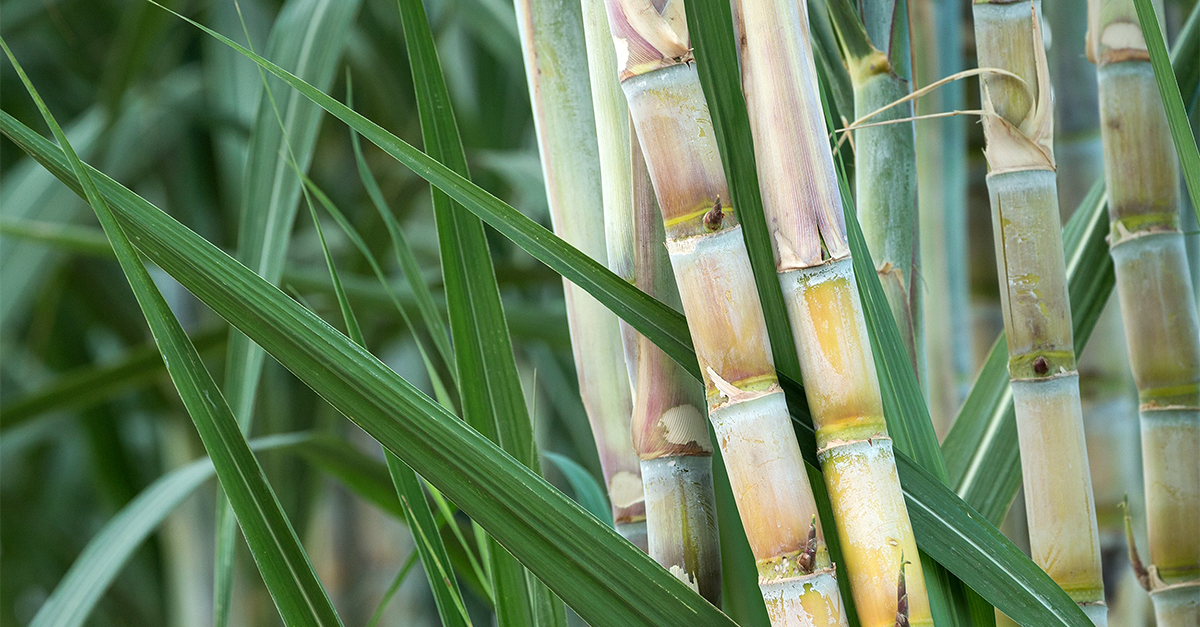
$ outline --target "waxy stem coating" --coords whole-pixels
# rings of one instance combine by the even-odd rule
[[[554,230],[561,238],[604,264],[607,254],[603,237],[604,221],[596,134],[590,124],[593,119],[588,77],[582,72],[564,72],[563,68],[587,68],[578,3],[571,12],[538,0],[523,0],[515,4],[547,194]],[[628,438],[632,399],[617,316],[583,290],[564,280],[569,326],[582,399],[595,438],[616,527],[637,544],[645,509],[639,461]]]
[[[1129,0],[1090,0],[1089,5],[1089,57],[1097,64],[1102,136],[1111,225],[1110,243],[1131,366],[1139,394],[1148,541],[1150,562],[1146,578],[1160,627],[1200,626],[1200,512],[1200,391],[1200,325],[1180,223],[1179,177],[1176,153],[1133,1]]]
[[[979,66],[1002,68],[1024,78],[1024,84],[1009,77],[989,76],[982,79],[984,123],[997,262],[1022,463],[1033,560],[1073,598],[1097,625],[1107,624],[1099,541],[1085,442],[1060,227],[1053,147],[1053,119],[1049,77],[1040,21],[1040,2],[975,3],[974,12]]]
[[[877,378],[847,242],[843,210],[827,138],[804,3],[737,0],[735,22],[741,33],[743,82],[755,144],[761,191],[778,273],[802,371],[809,406],[817,432],[819,457],[831,500],[844,559],[843,572],[848,576],[860,622],[867,627],[894,627],[900,610],[899,593],[904,556],[918,555],[885,424]],[[906,567],[907,617],[911,625],[933,624],[921,568],[915,559]]]
[[[608,7],[623,87],[661,211],[668,250],[704,380],[709,414],[721,447],[742,522],[760,570],[760,581],[773,625],[846,625],[846,621],[818,523],[815,554],[808,548],[816,507],[783,394],[778,386],[760,302],[737,217],[737,207],[732,207],[710,117],[695,68],[691,66],[682,2],[667,2],[662,14],[647,0],[610,0]],[[800,572],[792,562],[809,553],[812,572]]]

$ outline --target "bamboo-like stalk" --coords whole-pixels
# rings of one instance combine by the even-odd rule
[[[982,79],[986,150],[989,172],[987,181],[992,208],[1002,308],[1010,358],[1009,365],[1019,436],[1032,557],[1082,608],[1097,626],[1107,622],[1095,510],[1085,445],[1060,226],[1052,144],[1053,126],[1050,86],[1039,15],[1040,2],[1025,0],[1014,2],[978,2],[973,6],[979,66],[1003,68],[1023,78],[1024,82],[995,75]]]
[[[649,555],[717,606],[721,598],[721,562],[712,471],[712,446],[707,427],[701,389],[685,370],[644,337],[622,322],[622,333],[634,402],[631,429],[634,450],[641,460]],[[663,229],[647,171],[619,83],[610,30],[603,0],[584,1],[584,21],[602,174],[606,241],[611,269],[644,291],[677,309],[682,308],[665,247]]]
[[[783,394],[778,385],[765,322],[748,255],[730,198],[708,109],[690,53],[683,2],[667,2],[661,12],[649,0],[608,0],[607,5],[620,76],[662,216],[667,247],[705,384],[709,414],[722,451],[744,529],[757,563],[762,592],[773,626],[846,625],[846,618],[816,512],[814,499]]]
[[[1180,223],[1179,177],[1176,154],[1133,2],[1128,0],[1091,0],[1089,7],[1089,55],[1097,64],[1104,160],[1112,228],[1110,242],[1131,367],[1139,395],[1150,564],[1144,582],[1150,591],[1159,627],[1200,626],[1200,459],[1200,327]]]
[[[916,123],[918,196],[921,264],[919,281],[926,300],[922,307],[925,328],[939,330],[925,335],[926,361],[925,381],[929,390],[931,416],[940,439],[948,433],[974,373],[969,307],[967,239],[967,165],[963,156],[967,147],[966,120],[962,118],[921,120]],[[925,85],[963,70],[964,65],[961,29],[963,4],[960,0],[914,0],[913,21],[922,27],[912,29],[915,83]],[[917,113],[922,114],[965,109],[965,87],[956,81],[923,98],[917,103]]]
[[[582,26],[582,9],[578,3],[561,3],[544,0],[522,0],[515,3],[544,177],[554,230],[563,239],[601,263],[607,263],[600,169]],[[617,316],[583,290],[564,280],[569,326],[582,400],[594,435],[617,530],[631,542],[646,551],[645,508],[640,463],[630,441],[631,392]]]
[[[1137,502],[1141,477],[1136,423],[1129,418],[1137,412],[1136,390],[1128,371],[1128,357],[1123,343],[1112,341],[1090,342],[1078,358],[1085,438],[1095,502],[1109,619],[1116,624],[1134,624],[1132,617],[1144,615],[1150,606],[1149,598],[1138,586],[1126,556],[1123,504],[1128,494]],[[1055,152],[1057,157],[1058,195],[1061,218],[1067,220],[1103,172],[1103,162],[1095,71],[1086,56],[1087,0],[1060,0],[1044,6],[1046,21],[1054,33],[1049,51],[1049,63],[1055,98]],[[1097,338],[1120,338],[1124,332],[1115,296],[1105,306],[1092,333]]]
[[[721,586],[721,563],[712,472],[712,446],[705,418],[703,393],[684,369],[643,336],[638,336],[637,356],[638,367],[632,424],[634,448],[640,457],[646,494],[647,522],[650,556],[692,585],[710,601],[719,606]],[[683,308],[664,243],[665,235],[645,163],[635,135],[631,144],[634,182],[635,285],[678,310]]]
[[[890,307],[916,373],[922,382],[926,381],[921,288],[918,271],[919,241],[915,123],[907,121],[861,129],[854,132],[856,207],[861,227]],[[833,13],[853,86],[856,118],[863,118],[911,93],[911,52],[907,0],[866,0],[861,3],[861,23],[857,22],[849,1],[837,0]],[[913,102],[905,102],[871,118],[871,123],[913,118]]]
[[[846,238],[844,215],[816,81],[805,3],[741,0],[735,3],[742,44],[742,73],[765,211],[773,245],[775,261],[801,365],[807,399],[816,429],[818,453],[831,501],[859,621],[865,627],[893,626],[904,613],[910,625],[933,625],[924,578],[885,423],[877,377]],[[898,601],[907,581],[907,609]]]

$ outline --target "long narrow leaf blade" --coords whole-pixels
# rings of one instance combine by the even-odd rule
[[[1164,38],[1151,0],[1133,0],[1142,29],[1142,33],[1150,56],[1150,60],[1180,163],[1184,179],[1198,220],[1200,220],[1200,149],[1192,132]]]
[[[96,170],[88,168],[103,193],[112,203],[124,228],[147,256],[225,318],[233,323],[317,392],[447,495],[593,625],[733,626],[731,621],[670,574],[546,482],[419,391],[322,320],[147,201]],[[60,150],[1,111],[0,129],[74,189],[79,186]]]
[[[464,420],[534,472],[541,472],[529,418],[482,221],[453,200],[444,192],[434,187],[433,200],[446,293]],[[422,0],[397,0],[414,82],[422,134],[427,154],[463,177],[470,178],[465,155]],[[548,594],[537,581],[527,581],[524,568],[501,545],[493,544],[489,550],[497,619],[500,627],[524,627],[538,623],[538,608]]]
[[[129,239],[55,120],[4,41],[1,37],[0,44],[61,146],[62,151],[106,233],[150,327],[166,366],[211,458],[263,577],[281,615],[288,624],[340,627],[341,623],[324,589],[319,582],[297,537],[240,430],[237,422],[195,348],[158,290]]]
[[[238,238],[238,260],[274,284],[280,280],[301,191],[301,180],[289,166],[293,159],[301,171],[309,167],[323,111],[275,79],[260,77],[268,93],[260,99],[247,156]],[[317,85],[330,86],[360,0],[292,0],[284,6],[271,31],[266,52]],[[223,390],[244,434],[250,431],[265,353],[241,333],[234,331],[229,340]],[[218,502],[214,578],[214,611],[216,627],[228,626],[233,582],[234,554],[234,531],[226,500],[220,496]],[[246,29],[240,6],[235,6],[239,20]],[[281,103],[276,101],[272,93],[280,93]]]
[[[442,624],[449,627],[468,627],[470,623],[457,583],[452,574],[449,559],[430,506],[415,472],[385,449],[384,453],[389,474],[401,504],[434,597]],[[293,161],[298,176],[303,178],[308,189],[305,195],[326,262],[333,287],[350,339],[366,350],[366,342],[343,286],[310,196],[318,195],[321,203],[333,214],[340,217],[341,213],[327,196],[300,172]],[[338,222],[357,239],[357,234],[342,217]],[[363,243],[361,250],[374,263]],[[379,273],[380,281],[385,278]]]

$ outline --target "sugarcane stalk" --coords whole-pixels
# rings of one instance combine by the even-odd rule
[[[819,459],[830,496],[847,573],[860,623],[866,627],[890,627],[898,623],[898,610],[910,625],[933,625],[924,577],[897,473],[892,446],[885,423],[875,367],[847,241],[843,210],[819,96],[804,3],[740,0],[734,3],[741,43],[742,78],[754,141],[764,207],[773,245],[774,259],[796,344],[809,407],[816,430]],[[906,605],[900,602],[902,589],[906,594]]]
[[[1131,418],[1137,411],[1136,391],[1128,370],[1128,357],[1122,342],[1090,342],[1078,357],[1086,445],[1095,502],[1104,576],[1107,583],[1105,594],[1111,622],[1130,625],[1130,620],[1121,621],[1122,616],[1137,616],[1149,608],[1149,597],[1139,589],[1126,557],[1123,504],[1127,496],[1141,491],[1137,425]],[[1046,22],[1054,33],[1048,56],[1055,97],[1055,150],[1058,168],[1058,195],[1061,218],[1066,221],[1104,171],[1095,72],[1086,55],[1087,0],[1059,0],[1044,7]],[[1093,332],[1094,337],[1115,338],[1124,334],[1117,300],[1114,296],[1104,307]]]
[[[611,45],[611,34],[603,0],[582,0],[585,39],[600,166],[606,249],[609,269],[632,284],[636,283],[635,265],[636,261],[633,198],[634,179],[632,174],[631,135],[628,108],[617,78],[617,61]],[[639,333],[625,321],[619,320],[631,390],[636,388]]]
[[[1090,0],[1089,5],[1089,55],[1097,67],[1105,173],[1109,191],[1110,243],[1131,368],[1139,393],[1149,557],[1145,578],[1160,627],[1200,626],[1200,466],[1200,346],[1200,326],[1182,232],[1177,157],[1133,2],[1124,0]]]
[[[721,587],[721,562],[712,471],[712,446],[705,417],[703,391],[683,368],[643,336],[638,335],[638,382],[635,390],[632,429],[634,448],[640,457],[646,495],[647,523],[650,556],[696,589],[711,602],[719,606]],[[631,159],[633,165],[636,286],[678,310],[682,306],[664,241],[665,234],[647,170],[636,135],[632,134]]]
[[[721,605],[721,562],[712,473],[712,446],[707,427],[701,389],[681,366],[622,321],[625,355],[634,396],[631,432],[634,450],[640,458],[645,496],[648,549],[651,557],[716,605]],[[642,290],[677,309],[681,307],[665,246],[663,228],[642,154],[631,127],[628,110],[618,79],[617,64],[603,0],[584,1],[584,19],[602,175],[606,241],[610,269]]]
[[[600,167],[582,24],[582,10],[579,4],[534,0],[519,0],[515,5],[551,219],[556,235],[603,264],[607,263]],[[632,543],[646,550],[645,505],[639,459],[629,439],[632,398],[618,318],[585,291],[564,279],[568,322],[582,400],[595,439],[616,529]]]
[[[930,411],[939,439],[948,433],[975,371],[971,347],[968,280],[967,231],[967,168],[963,155],[967,149],[966,119],[956,118],[919,120],[916,125],[919,230],[921,262],[919,284],[926,300],[922,307],[924,327],[938,332],[925,334],[926,370],[925,381],[929,390]],[[959,0],[914,0],[912,7],[915,22],[923,27],[912,29],[915,83],[925,85],[963,70],[964,65],[961,29],[963,5]],[[965,88],[959,81],[945,86],[918,101],[917,112],[923,114],[965,109]]]
[[[1006,69],[1024,80],[990,74],[981,81],[988,178],[1003,316],[1009,353],[1009,369],[1019,436],[1032,559],[1079,604],[1095,625],[1107,624],[1095,509],[1084,436],[1058,207],[1053,142],[1052,98],[1037,1],[1022,0],[1015,2],[976,2],[973,6],[979,66]]]
[[[846,625],[846,619],[806,471],[775,370],[767,330],[748,255],[727,186],[708,108],[691,57],[683,2],[671,1],[660,10],[648,0],[608,0],[607,7],[621,82],[660,209],[667,248],[703,377],[708,413],[720,446],[743,525],[758,567],[760,588],[773,626]]]
[[[856,209],[862,230],[894,318],[918,378],[925,382],[925,351],[923,335],[922,290],[918,288],[919,234],[917,196],[917,173],[912,102],[906,102],[872,116],[878,110],[910,94],[912,73],[907,0],[866,0],[861,3],[861,22],[848,0],[836,0],[832,5],[833,23],[837,29],[854,90],[855,117],[875,123],[903,119],[910,121],[870,127],[854,131]]]

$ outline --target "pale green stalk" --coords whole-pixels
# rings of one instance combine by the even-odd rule
[[[1079,357],[1080,387],[1086,439],[1106,581],[1118,583],[1106,588],[1106,599],[1113,622],[1122,612],[1138,614],[1138,608],[1148,609],[1150,599],[1135,586],[1121,585],[1134,577],[1126,556],[1123,502],[1127,495],[1139,492],[1140,476],[1137,424],[1129,418],[1137,412],[1135,389],[1128,371],[1128,356],[1120,341],[1091,342]],[[1103,162],[1095,71],[1087,57],[1087,0],[1059,0],[1045,6],[1046,19],[1053,32],[1049,60],[1055,97],[1055,152],[1058,157],[1058,195],[1061,218],[1065,222],[1103,174]],[[1106,304],[1093,332],[1097,338],[1118,338],[1124,334],[1116,298]]]
[[[608,0],[607,7],[620,77],[661,213],[667,248],[704,381],[709,416],[718,439],[745,532],[758,566],[759,582],[771,621],[774,626],[846,625],[846,617],[817,516],[814,498],[784,397],[777,381],[766,325],[745,244],[727,186],[711,118],[692,60],[683,3],[672,0],[660,8],[646,0]]]
[[[910,95],[912,74],[907,0],[861,0],[861,23],[847,0],[835,0],[832,11],[854,90],[855,117],[868,123],[905,119],[909,120],[854,131],[856,209],[863,233],[890,306],[916,373],[921,381],[925,381],[925,354],[919,266],[919,228],[918,221],[914,110],[913,102],[905,102],[879,114],[874,112]]]
[[[988,175],[1002,307],[1009,354],[1009,367],[1019,436],[1032,558],[1078,603],[1096,625],[1107,625],[1095,508],[1085,445],[1057,198],[1050,85],[1039,14],[1041,1],[1024,0],[1015,2],[978,2],[973,6],[979,66],[1006,69],[1024,80],[995,75],[983,78],[984,131],[987,142]]]
[[[595,120],[602,193],[606,250],[609,268],[616,274],[631,283],[635,283],[635,244],[633,210],[633,184],[629,112],[617,78],[618,71],[611,43],[611,35],[603,0],[583,0],[583,17],[593,109]],[[624,321],[619,320],[631,390],[636,387],[638,332]]]
[[[712,448],[705,417],[702,390],[684,369],[643,336],[622,321],[621,325],[634,400],[631,430],[634,450],[640,457],[645,497],[648,552],[656,561],[695,588],[714,605],[721,605],[721,562],[711,464]],[[642,290],[677,309],[682,308],[665,246],[662,223],[641,150],[631,129],[627,105],[621,91],[611,35],[603,0],[586,0],[584,21],[603,184],[605,232],[610,268]]]
[[[917,289],[925,299],[922,309],[925,328],[938,331],[925,334],[926,366],[925,382],[929,391],[930,411],[939,439],[948,432],[974,375],[969,307],[967,239],[967,168],[963,155],[967,152],[966,118],[954,117],[947,119],[926,119],[916,123],[918,197],[921,258]],[[964,4],[959,0],[915,0],[912,6],[913,22],[921,26],[912,29],[915,81],[916,85],[926,85],[962,70],[964,66],[961,27]],[[919,115],[965,109],[965,86],[955,81],[920,99],[916,105]]]
[[[556,235],[603,264],[607,263],[600,167],[580,4],[537,0],[519,0],[515,5],[551,217]],[[596,443],[617,531],[642,549],[646,548],[644,495],[639,460],[632,447],[630,435],[632,396],[617,317],[582,289],[564,280],[569,326],[582,399]]]
[[[1112,230],[1109,238],[1132,370],[1139,394],[1149,553],[1149,565],[1142,582],[1150,591],[1159,627],[1195,627],[1200,624],[1200,486],[1200,340],[1200,326],[1180,222],[1179,174],[1176,154],[1133,2],[1128,0],[1091,0],[1089,7],[1090,56],[1097,64],[1105,168]]]

